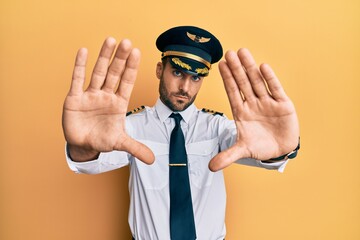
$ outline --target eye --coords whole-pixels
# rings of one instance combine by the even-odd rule
[[[198,82],[199,81],[203,78],[198,76],[197,76],[193,75],[195,76],[192,76],[192,81]]]
[[[173,73],[173,75],[177,77],[181,77],[182,76],[182,72],[178,70],[174,70]]]

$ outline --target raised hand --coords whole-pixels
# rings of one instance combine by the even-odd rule
[[[229,100],[237,129],[237,141],[233,146],[215,156],[209,163],[209,168],[213,171],[219,170],[242,158],[252,158],[260,160],[266,160],[280,156],[290,152],[295,149],[298,144],[299,138],[299,125],[294,105],[285,93],[277,77],[269,65],[263,64],[258,68],[250,52],[246,49],[241,49],[236,53],[232,51],[228,51],[225,56],[225,61],[219,62],[219,68]]]
[[[132,47],[130,40],[123,40],[116,49],[116,39],[108,38],[104,42],[92,74],[90,84],[84,92],[85,72],[85,67],[87,59],[87,50],[83,48],[78,51],[74,68],[71,86],[70,90],[65,100],[63,110],[63,117],[62,121],[65,138],[69,147],[71,157],[76,161],[83,161],[90,160],[96,157],[99,152],[107,152],[115,150],[119,150],[128,152],[144,162],[149,164],[154,161],[154,156],[150,149],[138,142],[128,136],[125,131],[125,122],[126,114],[130,97],[135,81],[140,60],[140,51]],[[111,59],[115,50],[115,54],[112,60]]]

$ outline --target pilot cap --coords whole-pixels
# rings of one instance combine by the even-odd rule
[[[168,58],[173,67],[191,74],[201,76],[208,76],[212,64],[217,62],[223,57],[223,49],[218,39],[211,33],[203,29],[192,26],[178,26],[170,29],[164,32],[157,38],[156,43],[157,48],[162,52],[162,58]]]

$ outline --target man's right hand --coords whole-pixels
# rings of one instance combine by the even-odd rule
[[[150,149],[143,144],[134,140],[125,133],[125,119],[129,101],[136,78],[140,60],[140,51],[132,47],[130,40],[123,40],[116,49],[116,41],[112,38],[107,38],[104,43],[101,50],[92,74],[88,88],[84,92],[85,72],[85,67],[87,59],[87,49],[82,48],[77,53],[70,91],[67,96],[64,103],[62,121],[65,138],[67,142],[70,156],[75,161],[88,161],[96,158],[100,152],[107,152],[115,150],[125,151],[148,164],[154,163],[154,155]],[[110,59],[115,51],[114,59]]]

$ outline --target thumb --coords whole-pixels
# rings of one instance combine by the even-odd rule
[[[122,142],[120,151],[125,151],[129,153],[146,164],[150,164],[149,165],[153,163],[155,159],[155,157],[152,151],[144,144],[139,142],[128,136],[127,136],[125,140]]]
[[[246,152],[244,148],[239,146],[237,145],[239,144],[236,144],[226,150],[219,153],[212,158],[209,163],[209,169],[214,172],[221,170],[227,167],[233,163],[234,162],[246,156]]]

